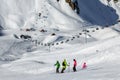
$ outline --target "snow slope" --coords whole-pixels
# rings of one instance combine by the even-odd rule
[[[17,0],[10,0],[6,2],[5,0],[0,0],[0,22],[1,28],[7,29],[5,30],[1,29],[0,33],[5,34],[0,37],[0,80],[120,80],[120,70],[119,72],[120,64],[119,62],[120,58],[120,53],[119,55],[120,49],[120,23],[116,23],[119,18],[119,4],[110,2],[111,3],[118,7],[108,5],[107,2],[103,2],[106,0],[96,0],[92,1],[84,0],[78,0],[80,11],[79,17],[69,6],[64,0],[60,0],[60,3],[55,0],[23,0],[25,1]],[[70,62],[70,67],[68,67],[63,74],[55,74],[55,67],[54,65],[57,59],[62,63],[63,59],[66,59],[69,64]],[[77,72],[72,72],[73,62],[74,57],[78,63],[77,68]],[[31,35],[32,39],[30,40],[25,40],[20,38],[21,34],[27,35]],[[87,69],[82,69],[82,65],[85,61],[87,64]],[[26,28],[35,28],[35,31],[25,31]],[[40,32],[41,29],[45,29],[47,32]],[[111,27],[103,27],[107,25]],[[42,13],[40,17],[39,13]],[[19,37],[17,39],[15,35]],[[52,35],[54,33],[57,35]],[[60,70],[63,68],[61,66]]]
[[[118,80],[120,79],[119,74],[120,76],[119,65],[120,67],[119,60],[120,56],[119,52],[120,48],[120,43],[119,39],[120,39],[119,33],[109,29],[109,28],[104,29],[106,30],[102,30],[102,29],[91,34],[91,36],[97,36],[98,38],[98,40],[93,42],[88,42],[82,45],[80,44],[75,44],[77,41],[75,40],[71,41],[74,42],[74,46],[73,43],[65,43],[60,45],[52,46],[51,45],[50,52],[48,51],[49,47],[47,46],[42,49],[39,45],[37,50],[31,52],[27,52],[21,57],[23,58],[7,63],[5,63],[5,62],[0,65],[0,72],[4,74],[0,74],[1,80],[27,80],[27,79],[31,80],[35,79],[36,80],[43,80],[41,79],[48,80],[55,80],[59,79],[66,80],[66,79],[75,80],[81,79],[88,80],[94,80],[92,79],[101,80],[105,80],[103,79],[110,80]],[[70,73],[68,67],[64,74],[55,74],[55,67],[53,66],[57,59],[58,60],[59,60],[61,63],[64,58],[66,58],[69,63],[70,61]],[[77,72],[72,72],[72,59],[75,58],[76,58],[78,63],[77,70]],[[88,68],[85,70],[81,70],[82,63],[85,62],[83,61],[87,62]],[[104,32],[104,36],[104,37],[99,39],[99,38]],[[113,34],[109,33],[109,31],[113,33],[115,34]],[[8,75],[10,76],[6,77],[4,77]],[[109,34],[105,34],[106,32],[108,33]],[[48,78],[45,77],[47,76]],[[105,37],[106,35],[106,39]],[[109,39],[108,37],[109,35]]]

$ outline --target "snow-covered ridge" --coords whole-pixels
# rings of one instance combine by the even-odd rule
[[[0,26],[4,28],[5,29],[11,29],[28,28],[32,27],[37,28],[52,28],[67,29],[74,30],[72,29],[77,29],[85,25],[83,19],[91,23],[92,24],[106,26],[106,25],[109,26],[117,23],[117,21],[119,18],[120,8],[118,3],[114,3],[113,0],[111,0],[108,4],[107,0],[96,0],[92,1],[84,0],[77,0],[78,2],[78,6],[80,9],[80,13],[78,18],[78,15],[74,12],[76,11],[72,10],[68,3],[65,2],[65,0],[59,0],[59,2],[56,1],[58,0],[23,0],[25,1],[17,0],[11,0],[7,1],[3,0],[0,0],[1,4],[0,2]],[[39,13],[41,13],[40,17],[39,14]]]
[[[83,22],[77,15],[70,7],[65,1],[66,0],[60,0],[60,2],[59,2],[52,0],[23,0],[25,1],[17,0],[11,0],[7,1],[3,0],[0,0],[1,4],[0,5],[0,22],[1,26],[5,29],[11,28],[14,29],[24,27],[24,28],[28,28],[32,27],[39,28],[47,27],[52,28],[57,28],[55,27],[62,29],[74,29],[73,27],[79,28],[83,25],[80,24]],[[39,13],[41,13],[40,17],[39,14]]]

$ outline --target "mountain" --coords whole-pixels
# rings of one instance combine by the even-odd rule
[[[5,29],[10,28],[12,29],[17,28],[22,28],[26,27],[24,28],[35,27],[39,28],[44,27],[50,27],[48,28],[55,27],[63,28],[71,29],[69,28],[74,29],[73,27],[77,27],[75,28],[82,26],[81,23],[82,25],[83,20],[79,17],[78,16],[69,6],[64,0],[62,0],[59,2],[58,2],[55,0],[23,0],[25,1],[17,0],[12,0],[5,2],[7,1],[1,0],[0,0],[1,4],[0,6],[0,10],[1,14],[0,13],[1,18],[0,16],[0,21],[4,21],[3,22],[1,22],[5,24],[1,24]],[[41,15],[39,18],[39,13],[41,13]],[[52,21],[51,19],[52,17]],[[74,26],[75,25],[77,26]]]
[[[0,22],[1,26],[5,29],[10,29],[25,28],[29,28],[33,27],[40,28],[47,27],[52,28],[56,28],[56,27],[64,29],[74,29],[76,26],[76,29],[81,27],[87,24],[83,24],[87,22],[95,25],[106,26],[106,25],[110,26],[117,23],[117,21],[119,18],[119,4],[114,3],[114,1],[106,2],[108,0],[96,0],[92,1],[84,0],[77,1],[78,3],[78,7],[80,11],[80,14],[78,15],[77,16],[76,12],[71,9],[68,3],[65,2],[65,0],[60,0],[58,3],[57,0],[23,0],[25,1],[17,0],[11,0],[7,1],[3,0],[0,0],[1,3],[0,8]],[[39,12],[42,15],[40,16],[39,17]],[[52,21],[51,19],[52,17]]]
[[[120,0],[72,0],[72,2],[68,2],[71,0],[0,0],[0,80],[120,80],[120,51],[120,16]],[[66,66],[64,73],[60,73],[56,73],[56,66],[54,65],[58,60],[61,65],[59,71],[61,72],[62,68],[62,63],[65,58],[69,66]],[[77,72],[73,72],[73,60],[76,59],[77,63]],[[85,62],[87,66],[84,70],[82,67]]]

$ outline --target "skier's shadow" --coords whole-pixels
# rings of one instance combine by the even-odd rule
[[[106,5],[105,5],[99,0],[77,0],[78,2],[79,7],[78,5],[79,9],[80,7],[80,12],[79,16],[81,17],[88,22],[94,25],[105,26],[111,26],[117,23],[119,22],[117,22],[119,17],[118,14],[117,14],[115,9],[110,6]]]
[[[47,64],[45,62],[41,61],[33,61],[33,62],[41,64]]]

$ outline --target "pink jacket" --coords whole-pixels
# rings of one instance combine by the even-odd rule
[[[74,64],[74,66],[77,66],[77,63],[75,59]]]
[[[85,69],[87,66],[85,62],[84,63],[82,66],[82,69]]]

